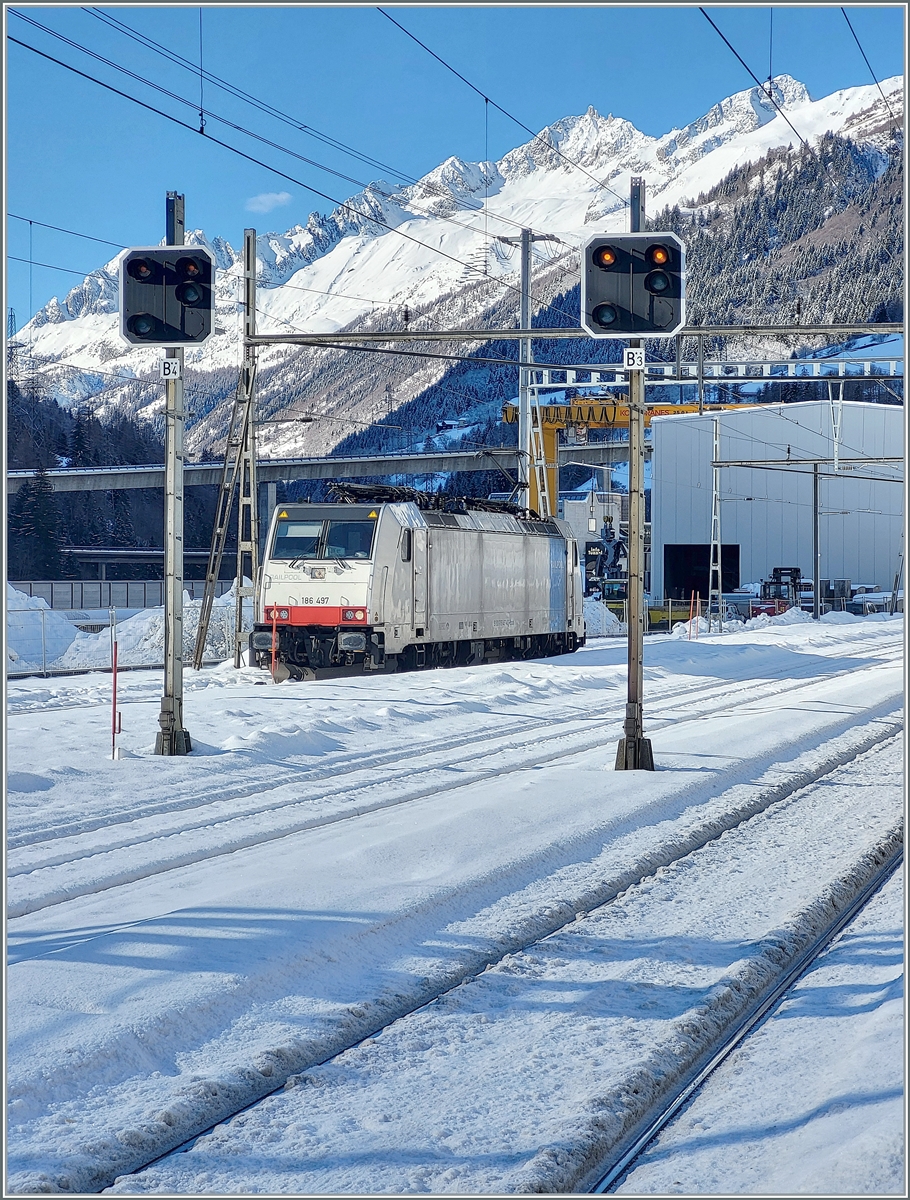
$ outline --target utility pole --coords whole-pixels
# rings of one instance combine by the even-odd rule
[[[817,621],[820,617],[820,545],[819,512],[820,503],[819,490],[819,463],[813,463],[813,566],[814,578],[813,601],[813,619]]]
[[[628,682],[624,736],[618,744],[615,770],[654,770],[651,741],[643,736],[643,639],[646,616],[644,597],[644,538],[645,528],[644,458],[645,415],[643,370],[629,370],[629,398],[630,420],[628,573]],[[631,180],[630,232],[639,233],[644,222],[645,200],[645,184],[643,179],[635,177]],[[629,349],[642,349],[643,339],[631,339]]]
[[[251,340],[255,335],[256,286],[256,230],[247,228],[244,237],[244,330],[241,369],[227,433],[225,455],[220,484],[194,653],[194,667],[200,669],[204,659],[205,645],[235,494],[239,484],[234,634],[234,668],[241,666],[243,635],[243,599],[255,595],[259,559],[254,398],[257,348]],[[245,559],[249,560],[251,587],[243,584]]]
[[[528,367],[519,367],[519,419],[518,423],[519,463],[519,480],[523,487],[522,503],[527,507],[530,498],[529,494],[531,465],[531,431],[530,376]],[[520,327],[527,330],[530,326],[530,277],[532,233],[524,227],[521,232],[520,285]],[[532,341],[528,339],[520,342],[520,360],[528,364],[532,361]]]
[[[704,412],[704,356],[703,335],[698,333],[697,338],[698,367],[697,371],[698,381],[698,408],[699,416]]]
[[[156,736],[155,753],[170,756],[188,754],[192,748],[189,732],[183,727],[183,582],[184,487],[183,480],[184,458],[184,348],[172,347],[165,351],[166,359],[176,360],[176,377],[172,367],[166,375],[165,539],[165,639],[164,654],[165,666],[164,689],[159,717],[160,730]],[[168,191],[166,205],[166,242],[168,246],[184,244],[184,195]]]
[[[533,417],[531,407],[531,373],[529,367],[519,366],[518,438],[518,488],[522,495],[519,502],[525,507],[529,507],[532,461],[540,457],[532,451]],[[559,240],[550,238],[546,235],[534,235],[530,229],[522,228],[520,238],[498,237],[499,242],[520,247],[520,307],[519,326],[522,331],[531,328],[531,299],[530,294],[531,248],[534,241]],[[532,363],[532,340],[522,338],[519,347],[519,362]],[[538,503],[546,506],[545,493],[541,493]],[[542,477],[545,473],[545,464],[543,470],[538,472]]]
[[[235,592],[235,638],[234,664],[237,669],[241,664],[243,633],[243,602],[248,596],[254,604],[259,562],[258,507],[256,461],[255,379],[257,350],[252,341],[256,331],[256,229],[246,229],[244,235],[244,331],[241,385],[245,415],[242,421],[239,473],[237,562]],[[243,585],[245,559],[249,561],[251,585]]]
[[[902,528],[901,533],[901,540],[897,567],[892,587],[892,591],[891,600],[889,606],[889,614],[894,615],[897,610],[898,598],[898,594],[904,566],[904,533]]]

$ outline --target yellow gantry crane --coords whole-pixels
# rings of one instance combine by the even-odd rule
[[[558,431],[567,429],[620,428],[629,427],[630,413],[626,395],[615,399],[578,400],[564,404],[531,404],[532,462],[530,466],[528,507],[542,514],[555,515],[558,490]],[[655,416],[699,413],[699,405],[648,403],[645,410],[645,425]],[[515,424],[518,420],[518,407],[512,403],[503,407],[503,421]],[[742,407],[742,405],[712,405],[711,410]]]

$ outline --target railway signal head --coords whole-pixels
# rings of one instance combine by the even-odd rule
[[[597,235],[589,238],[583,249],[581,280],[581,325],[592,337],[663,337],[676,335],[685,325],[685,246],[673,233],[636,233],[615,235]]]
[[[214,290],[214,263],[208,250],[193,245],[130,249],[122,256],[120,267],[120,293],[121,335],[129,344],[173,347],[202,344],[213,332]]]

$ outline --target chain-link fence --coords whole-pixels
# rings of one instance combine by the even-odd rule
[[[112,665],[112,625],[116,633],[118,648],[118,670],[141,667],[164,668],[164,608],[147,609],[118,622],[116,609],[110,609],[110,625],[95,632],[86,632],[40,602],[34,607],[8,607],[7,612],[7,676],[46,675],[93,670],[110,670]],[[232,596],[228,596],[228,603],[216,603],[212,610],[207,634],[204,664],[214,664],[234,657],[235,608]],[[185,666],[192,661],[200,606],[198,600],[184,604],[183,659]],[[252,629],[252,606],[247,602],[244,606],[243,632]]]

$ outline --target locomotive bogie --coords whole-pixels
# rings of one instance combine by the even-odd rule
[[[249,643],[258,666],[273,670],[278,663],[295,678],[456,665],[566,653],[584,643],[581,580],[575,539],[569,527],[558,521],[523,520],[506,513],[421,511],[415,503],[286,505],[273,515],[257,597],[256,621]]]

